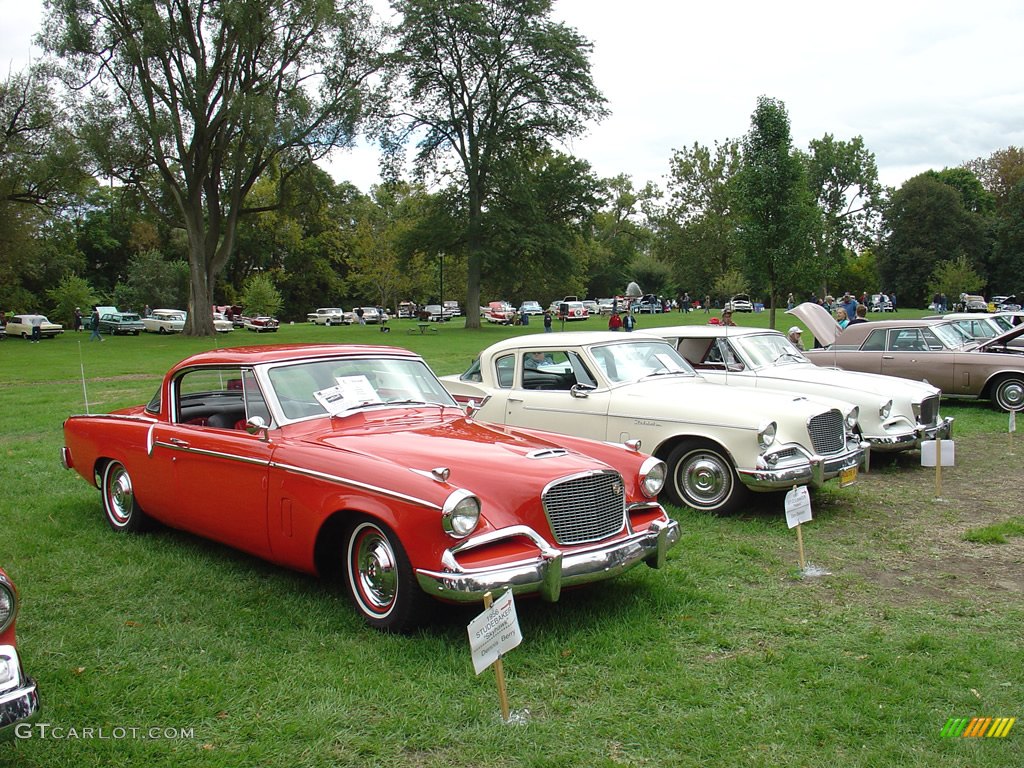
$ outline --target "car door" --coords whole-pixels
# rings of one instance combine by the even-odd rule
[[[879,373],[916,380],[925,380],[946,392],[956,392],[956,355],[942,344],[928,328],[916,327],[912,328],[893,328],[888,330],[885,350],[881,355],[881,365]]]
[[[571,350],[547,350],[537,352],[526,349],[516,353],[514,386],[508,391],[505,399],[504,420],[505,425],[542,430],[601,440],[607,439],[608,408],[610,393],[606,387],[598,387],[598,383],[578,352]],[[545,356],[543,360],[531,361],[531,357],[540,354]]]
[[[269,414],[252,372],[246,369],[201,369],[187,372],[172,383],[171,421],[158,423],[152,430],[150,456],[157,469],[172,474],[177,492],[163,517],[171,525],[224,543],[262,557],[270,556],[267,518],[268,474],[275,443],[238,428],[247,416],[260,415],[267,419]]]

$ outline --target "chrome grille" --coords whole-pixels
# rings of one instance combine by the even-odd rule
[[[933,396],[922,401],[917,422],[921,425],[933,425],[937,423],[939,412],[939,396]]]
[[[817,454],[826,455],[837,453],[845,449],[845,426],[843,416],[839,410],[834,409],[825,413],[812,417],[808,424],[808,429],[814,450]]]
[[[623,481],[617,472],[606,471],[573,476],[557,481],[545,489],[542,499],[544,508],[556,542],[565,546],[604,539],[618,532],[623,528],[625,520],[625,498]]]

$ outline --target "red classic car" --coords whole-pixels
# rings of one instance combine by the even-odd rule
[[[15,622],[17,611],[17,593],[6,573],[0,568],[0,740],[7,739],[14,733],[18,723],[31,719],[38,713],[39,701],[36,683],[25,674],[20,658],[16,649]]]
[[[637,445],[619,445],[485,425],[465,416],[419,355],[397,348],[353,345],[280,345],[210,351],[187,358],[172,368],[149,403],[103,415],[72,416],[64,422],[63,463],[99,488],[107,521],[115,531],[140,531],[151,519],[216,540],[299,571],[341,579],[357,610],[373,627],[403,632],[424,620],[433,597],[452,602],[480,601],[486,592],[507,588],[557,601],[561,588],[611,577],[642,561],[657,568],[681,531],[655,500],[666,478],[664,462],[640,453]]]

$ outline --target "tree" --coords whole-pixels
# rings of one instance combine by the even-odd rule
[[[247,279],[240,298],[242,305],[250,316],[275,316],[280,312],[283,302],[281,295],[270,276],[264,273],[255,273]]]
[[[629,281],[635,279],[630,270],[631,263],[641,254],[650,251],[653,239],[651,229],[640,218],[645,207],[651,204],[660,194],[656,186],[648,182],[642,190],[635,190],[629,177],[623,174],[602,181],[604,204],[594,215],[589,235],[580,245],[584,248],[587,270],[586,284],[588,296],[607,297],[622,294]]]
[[[994,229],[994,244],[991,271],[988,277],[994,292],[1016,295],[1019,299],[1024,298],[1024,176],[1015,188],[1011,191],[1002,207]]]
[[[146,182],[155,172],[188,236],[191,281],[187,333],[212,336],[211,297],[216,278],[235,249],[238,221],[248,211],[245,198],[256,181],[273,166],[282,186],[296,172],[337,147],[349,145],[374,96],[367,81],[377,68],[379,42],[371,34],[369,11],[360,0],[137,0],[51,0],[43,41],[52,53],[65,58],[67,77],[92,97],[82,105],[82,126],[101,170],[147,193],[155,211],[163,208]]]
[[[960,193],[953,187],[925,173],[910,179],[892,195],[884,217],[885,234],[877,254],[880,274],[886,290],[897,292],[902,306],[923,306],[927,304],[927,285],[938,263],[965,256],[976,271],[982,264],[987,245],[981,219],[965,211]]]
[[[963,165],[979,179],[985,190],[993,196],[997,212],[1008,203],[1011,195],[1019,183],[1024,180],[1024,149],[1012,145],[1004,150],[996,151],[987,158],[978,158]]]
[[[810,142],[810,150],[805,159],[808,186],[821,213],[821,227],[814,229],[814,246],[817,259],[817,287],[823,295],[836,288],[835,281],[839,277],[848,254],[855,253],[872,242],[877,236],[882,210],[882,191],[874,155],[864,145],[862,137],[858,136],[848,142],[835,140],[830,133],[821,138]]]
[[[394,63],[403,102],[385,142],[395,157],[410,137],[418,138],[417,168],[456,177],[466,202],[465,243],[467,258],[467,327],[479,328],[480,283],[486,256],[484,214],[493,199],[495,170],[510,156],[535,152],[552,141],[582,132],[585,121],[605,116],[604,99],[593,84],[589,68],[590,43],[568,27],[550,20],[552,0],[394,0],[393,6],[403,17],[398,29],[400,44]]]
[[[154,308],[165,308],[180,307],[188,299],[189,271],[187,263],[179,261],[169,261],[157,250],[148,250],[137,254],[130,259],[125,279],[116,285],[113,294],[115,304],[122,309],[133,309],[140,312],[146,304]]]
[[[803,164],[792,151],[789,119],[782,101],[761,96],[751,120],[751,129],[743,140],[742,165],[738,175],[737,207],[740,213],[741,237],[746,259],[746,275],[755,286],[765,285],[770,303],[770,327],[774,328],[777,293],[782,286],[795,283],[811,257],[811,233],[820,216],[809,193]]]
[[[66,275],[60,281],[56,287],[47,292],[51,303],[49,314],[49,320],[62,323],[69,328],[73,322],[75,310],[80,309],[84,314],[88,314],[91,307],[98,303],[98,297],[88,282],[83,278],[72,275]]]
[[[948,297],[956,297],[963,293],[974,293],[980,290],[984,285],[985,279],[978,274],[970,264],[965,255],[960,255],[955,259],[942,261],[937,264],[932,274],[927,287],[928,295],[944,294]]]
[[[656,218],[658,229],[656,251],[672,265],[674,280],[679,289],[701,296],[713,292],[716,280],[737,265],[742,254],[735,212],[736,179],[740,166],[740,148],[737,140],[728,140],[722,143],[715,142],[714,150],[695,143],[692,148],[674,151],[670,162],[669,203],[664,213]]]

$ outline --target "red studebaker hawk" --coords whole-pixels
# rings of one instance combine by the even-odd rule
[[[13,584],[4,571],[0,568],[0,742],[17,735],[19,724],[36,718],[39,707],[39,698],[36,683],[26,675],[16,647],[15,624],[18,607],[18,596]]]
[[[665,464],[629,446],[485,425],[467,417],[418,355],[399,348],[351,345],[284,345],[216,350],[189,357],[172,368],[149,403],[103,415],[74,415],[64,422],[63,463],[99,489],[107,522],[116,531],[140,531],[152,520],[207,537],[299,571],[341,579],[356,608],[372,627],[403,632],[424,621],[433,598],[456,602],[480,601],[487,591],[511,590],[557,601],[561,588],[609,578],[641,562],[658,568],[681,532],[655,499],[665,480]]]

